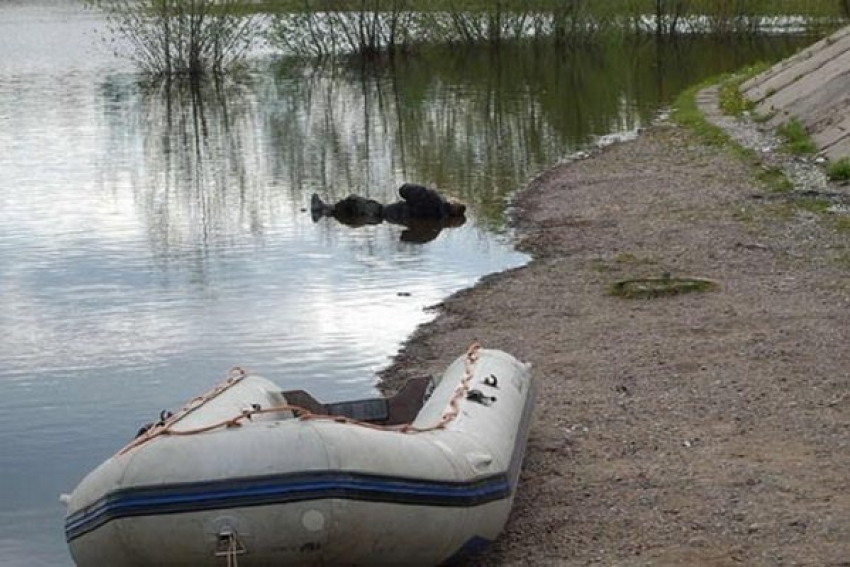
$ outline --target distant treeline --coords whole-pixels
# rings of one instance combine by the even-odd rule
[[[793,15],[831,16],[850,12],[850,0],[258,0],[251,3],[259,11],[274,11],[278,10],[297,11],[312,9],[312,5],[333,5],[334,9],[355,10],[371,9],[378,4],[389,11],[395,5],[405,5],[406,9],[417,11],[484,11],[499,10],[519,12],[526,11],[541,11],[585,7],[600,14],[607,13],[654,13],[658,10],[672,12],[685,10],[706,13],[739,12],[756,12],[766,16]]]
[[[119,53],[135,61],[147,75],[170,79],[178,76],[196,82],[209,77],[219,78],[239,67],[260,35],[284,53],[314,57],[344,54],[366,57],[409,51],[427,44],[498,47],[507,42],[553,41],[560,46],[575,45],[618,34],[628,35],[653,34],[666,37],[681,35],[752,35],[776,31],[821,33],[846,22],[850,14],[850,0],[262,0],[85,0],[86,4],[104,12],[112,35],[125,40],[113,45],[112,37],[103,38]]]
[[[742,35],[785,30],[815,32],[827,30],[842,24],[850,15],[850,0],[276,0],[269,0],[254,7],[276,14],[270,40],[292,52],[322,56],[340,51],[365,55],[409,49],[416,44],[433,43],[499,44],[505,41],[551,39],[562,44],[576,43],[611,33],[674,35],[689,34]]]
[[[251,11],[266,12],[341,11],[380,11],[389,12],[401,10],[420,12],[461,12],[485,14],[494,13],[583,13],[601,20],[614,18],[622,20],[647,15],[663,14],[670,17],[694,15],[702,15],[712,18],[800,16],[808,18],[850,18],[850,0],[256,0],[245,3]]]

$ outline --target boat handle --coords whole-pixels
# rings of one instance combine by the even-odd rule
[[[486,396],[484,393],[477,389],[473,389],[467,393],[466,398],[471,401],[479,403],[486,406],[489,406],[496,402],[496,396]]]

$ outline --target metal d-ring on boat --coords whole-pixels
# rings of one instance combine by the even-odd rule
[[[530,367],[501,351],[474,347],[456,360],[438,381],[427,378],[411,380],[395,397],[322,404],[300,389],[282,392],[276,383],[239,371],[212,391],[189,402],[182,410],[154,425],[88,475],[68,498],[65,530],[71,553],[78,566],[329,565],[439,565],[476,551],[496,538],[506,522],[516,488],[535,394]]]

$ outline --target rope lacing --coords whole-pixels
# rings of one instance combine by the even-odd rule
[[[243,411],[234,417],[201,427],[189,429],[177,430],[172,428],[176,423],[246,378],[248,374],[242,367],[235,367],[230,370],[224,382],[216,386],[208,392],[191,400],[173,415],[155,425],[121,449],[117,454],[121,455],[161,435],[176,436],[186,436],[198,434],[221,428],[241,427],[243,420],[249,420],[256,415],[291,411],[299,420],[325,420],[382,431],[391,431],[408,434],[422,433],[443,429],[457,417],[460,411],[459,401],[465,397],[470,388],[474,373],[474,367],[479,357],[480,344],[475,340],[466,351],[464,374],[436,424],[426,427],[416,427],[411,424],[387,426],[370,423],[338,415],[315,414],[300,406],[287,404],[265,408],[254,407]]]

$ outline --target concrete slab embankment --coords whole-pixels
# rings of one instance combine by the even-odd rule
[[[756,112],[772,116],[769,123],[775,127],[795,117],[804,125],[820,150],[831,160],[850,157],[850,25],[773,67],[743,84],[742,91],[745,96],[757,103]]]

